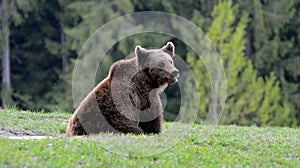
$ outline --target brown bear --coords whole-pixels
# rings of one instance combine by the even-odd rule
[[[168,42],[166,45],[159,49],[145,49],[140,46],[136,46],[135,51],[135,57],[131,59],[123,60],[114,63],[111,67],[108,76],[93,89],[81,103],[70,119],[66,131],[66,135],[69,136],[95,134],[102,132],[114,132],[138,134],[155,134],[160,133],[162,129],[163,113],[162,105],[159,95],[168,85],[176,82],[179,75],[178,71],[175,67],[172,58],[175,53],[175,48],[172,42]]]

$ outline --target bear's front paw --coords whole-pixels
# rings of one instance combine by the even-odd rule
[[[145,133],[144,132],[141,128],[137,127],[136,127],[132,129],[132,133],[137,135]]]

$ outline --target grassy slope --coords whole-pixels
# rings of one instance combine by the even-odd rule
[[[155,142],[154,147],[148,139],[159,139],[159,136],[150,136],[117,135],[115,134],[94,136],[82,138],[66,138],[63,135],[69,114],[59,113],[34,113],[12,110],[8,111],[0,111],[0,129],[14,133],[19,133],[43,135],[50,135],[55,137],[54,139],[34,140],[12,140],[4,137],[0,138],[0,167],[97,167],[193,167],[219,167],[223,166],[230,167],[296,167],[300,166],[300,129],[280,128],[265,127],[267,128],[249,127],[225,126],[211,127],[198,125],[194,126],[194,131],[189,133],[184,139],[165,152],[147,157],[127,157],[118,155],[103,149],[103,145],[108,146],[122,148],[122,145],[135,151],[145,148],[151,152],[151,147],[154,148],[159,148],[163,141]],[[175,132],[179,134],[184,129],[185,125],[175,124],[179,126]],[[210,136],[204,142],[199,137],[200,134],[209,134]],[[119,142],[114,139],[131,140],[126,143],[125,141]],[[174,123],[164,124],[169,127],[175,126]],[[103,142],[103,137],[108,138]],[[146,148],[147,144],[150,148]]]

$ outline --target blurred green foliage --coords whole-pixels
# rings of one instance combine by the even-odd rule
[[[251,61],[245,57],[244,53],[245,47],[245,42],[246,26],[248,21],[246,12],[241,14],[240,18],[237,18],[237,6],[232,6],[232,2],[220,2],[214,9],[212,15],[214,18],[208,30],[207,35],[219,52],[223,60],[225,71],[227,90],[227,96],[225,109],[222,118],[221,123],[228,124],[248,125],[252,123],[255,124],[289,126],[295,126],[296,124],[295,116],[292,115],[291,106],[288,102],[282,102],[281,96],[282,94],[273,72],[268,77],[264,79],[261,77],[257,76],[257,70],[254,69]],[[210,80],[211,76],[205,75],[206,71],[205,66],[200,60],[195,60],[195,55],[191,50],[188,54],[187,61],[191,66],[195,73],[198,82],[198,86],[200,89],[201,97],[209,98],[211,94],[211,85]],[[200,116],[206,117],[211,101],[204,100],[200,102]]]
[[[30,110],[63,111],[70,112],[74,110],[72,95],[72,71],[78,54],[85,41],[100,27],[106,23],[118,17],[135,12],[148,11],[161,11],[175,14],[183,17],[193,22],[204,31],[222,57],[227,81],[227,97],[225,109],[221,122],[225,124],[234,124],[247,125],[256,124],[286,126],[300,126],[300,82],[299,63],[300,55],[299,18],[300,0],[283,1],[279,0],[230,1],[206,0],[144,1],[133,0],[111,1],[93,1],[63,0],[43,1],[33,0],[31,1],[11,1],[14,13],[10,19],[10,35],[12,94],[12,99],[16,107]],[[171,86],[166,90],[167,100],[165,111],[165,119],[169,121],[175,120],[181,108],[186,120],[195,119],[199,123],[205,119],[210,108],[212,88],[209,75],[204,64],[194,51],[178,39],[155,33],[144,33],[125,38],[117,43],[106,53],[105,58],[99,64],[95,85],[106,76],[110,66],[115,61],[124,58],[133,52],[136,45],[141,45],[147,48],[159,48],[168,41],[172,41],[175,45],[177,54],[188,63],[196,77],[200,96],[200,107],[198,117],[192,114],[187,110],[196,107],[193,103],[182,106],[178,85]],[[190,77],[182,75],[186,83],[183,92],[189,95],[191,100],[195,99],[194,83],[192,83]],[[97,45],[103,41],[96,41],[92,54],[98,54]],[[111,30],[106,39],[112,38],[118,33]],[[177,31],[178,25],[171,23],[170,29]]]

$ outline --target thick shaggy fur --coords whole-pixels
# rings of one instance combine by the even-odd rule
[[[178,70],[174,67],[172,58],[175,49],[173,43],[169,42],[162,49],[147,50],[137,45],[135,52],[137,57],[127,60],[122,60],[114,63],[110,69],[109,75],[92,90],[82,102],[76,110],[70,119],[67,127],[66,134],[68,136],[92,134],[96,134],[100,132],[115,132],[139,134],[146,133],[160,133],[162,129],[163,115],[163,111],[159,93],[163,91],[167,86],[169,84],[177,81],[178,74]]]

